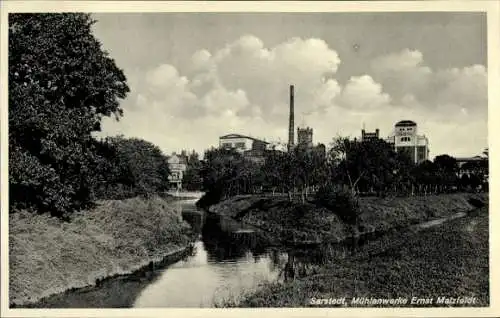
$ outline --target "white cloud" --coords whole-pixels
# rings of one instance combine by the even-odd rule
[[[294,38],[269,48],[258,37],[246,35],[213,52],[203,49],[193,53],[190,68],[182,75],[174,65],[166,63],[144,73],[125,71],[132,79],[129,83],[132,93],[123,104],[125,113],[120,122],[105,119],[103,135],[110,135],[118,133],[144,138],[160,146],[165,152],[178,151],[185,148],[200,151],[218,145],[218,136],[232,132],[248,134],[269,140],[286,140],[288,119],[289,85],[295,84],[296,124],[305,123],[314,127],[314,141],[328,143],[336,134],[358,136],[363,123],[370,129],[380,128],[383,135],[389,134],[394,123],[402,119],[414,119],[419,125],[419,129],[429,135],[432,150],[454,154],[454,149],[466,152],[481,147],[486,141],[485,111],[486,99],[486,69],[479,65],[458,69],[434,70],[424,65],[424,56],[417,50],[407,50],[374,59],[367,74],[351,77],[343,87],[334,78],[341,61],[337,53],[324,40]],[[473,128],[473,133],[463,133]]]
[[[405,49],[403,51],[376,58],[372,61],[370,71],[374,79],[383,85],[385,91],[389,93],[396,103],[406,104],[409,96],[422,106],[432,109],[443,108],[449,111],[455,111],[465,108],[471,114],[483,115],[487,110],[487,72],[485,67],[481,65],[474,65],[462,68],[434,70],[424,64],[424,57],[420,51]]]
[[[367,75],[357,77],[351,77],[343,89],[341,95],[339,95],[337,99],[340,105],[355,109],[360,109],[366,111],[375,111],[382,106],[387,106],[390,102],[390,96],[382,92],[382,86],[374,81],[371,77]]]

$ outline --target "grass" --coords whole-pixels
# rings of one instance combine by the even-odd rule
[[[222,202],[210,208],[212,212],[232,217],[264,230],[269,241],[278,243],[291,242],[295,243],[306,242],[338,242],[349,236],[351,232],[335,213],[312,203],[292,203],[283,197],[255,196],[238,196]],[[390,229],[404,227],[425,221],[449,216],[459,212],[466,212],[475,208],[469,201],[471,194],[443,194],[442,195],[398,198],[386,198],[366,197],[360,198],[360,207],[363,212],[360,217],[360,232],[386,231]],[[487,201],[487,194],[480,194],[480,198]]]
[[[100,202],[95,209],[74,214],[70,222],[64,222],[46,215],[36,215],[23,211],[9,214],[9,303],[18,305],[29,302],[35,302],[41,298],[73,288],[82,287],[95,284],[97,280],[113,275],[129,273],[146,265],[151,261],[157,261],[168,254],[185,248],[191,239],[191,230],[188,224],[183,221],[180,213],[170,199],[157,197],[149,199],[134,198],[132,199]]]
[[[437,297],[443,296],[450,297],[477,297],[477,302],[472,306],[489,306],[489,279],[488,210],[485,206],[476,215],[450,221],[441,225],[416,232],[395,233],[384,242],[384,248],[375,248],[368,244],[355,256],[323,265],[315,275],[310,275],[286,284],[273,283],[266,285],[255,293],[243,296],[239,301],[224,303],[226,307],[238,306],[243,307],[300,307],[309,306],[310,298],[333,298],[346,297],[348,305],[352,297],[394,298],[402,297],[408,299],[408,303],[400,306],[412,306],[410,302],[412,297],[425,298],[433,298],[433,303],[425,306],[450,306],[436,303]]]

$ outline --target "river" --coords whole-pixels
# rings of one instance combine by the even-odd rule
[[[45,308],[119,308],[142,307],[213,307],[221,304],[226,300],[236,299],[242,295],[258,288],[260,284],[284,279],[284,269],[289,259],[288,251],[267,246],[258,240],[253,229],[231,219],[208,214],[195,208],[195,200],[183,200],[178,202],[183,217],[198,233],[199,237],[193,244],[193,249],[181,259],[164,267],[105,280],[98,286],[74,290],[48,297],[37,303],[26,307]],[[293,257],[295,264],[313,262],[308,255]]]
[[[179,259],[167,261],[170,265],[158,266],[152,269],[105,280],[98,286],[74,290],[51,296],[35,304],[26,306],[34,308],[78,308],[183,307],[211,307],[223,305],[226,300],[235,301],[245,294],[256,290],[262,283],[283,280],[290,264],[294,264],[295,275],[314,273],[314,268],[326,258],[330,261],[334,258],[343,258],[347,256],[349,248],[345,245],[340,245],[328,250],[326,255],[321,249],[293,250],[268,246],[260,240],[256,231],[250,227],[228,218],[212,215],[199,210],[195,206],[195,200],[182,200],[177,203],[184,220],[188,222],[198,234],[198,238],[193,244],[193,248]],[[445,221],[467,215],[464,213],[458,213],[450,217],[421,223],[413,227],[416,231],[441,224]],[[395,232],[383,235],[392,239],[384,242],[396,241],[400,235]],[[373,242],[380,241],[380,236],[366,239]]]
[[[133,307],[212,307],[216,304],[228,299],[238,297],[243,293],[255,290],[262,283],[279,279],[283,268],[287,261],[287,253],[261,246],[254,236],[253,229],[228,219],[206,215],[196,209],[193,202],[184,202],[182,206],[183,216],[200,233],[200,237],[194,244],[194,249],[192,254],[186,258],[162,270],[157,280],[148,285],[138,296],[133,303]]]

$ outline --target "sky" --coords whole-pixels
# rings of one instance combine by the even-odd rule
[[[200,152],[217,145],[219,136],[231,133],[239,133],[272,142],[286,142],[288,134],[289,85],[295,85],[295,127],[310,126],[314,131],[314,143],[330,144],[335,136],[360,137],[362,126],[368,131],[379,129],[382,137],[389,136],[398,120],[412,120],[418,123],[418,133],[426,135],[429,140],[431,158],[442,153],[458,157],[478,155],[487,147],[487,63],[486,16],[481,13],[452,13],[436,12],[394,13],[109,13],[95,14],[94,34],[126,75],[131,92],[121,103],[125,115],[119,120],[105,118],[100,136],[123,134],[127,137],[139,137],[156,144],[167,154],[185,149]]]

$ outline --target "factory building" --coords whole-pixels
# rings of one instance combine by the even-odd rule
[[[386,139],[387,142],[394,146],[395,151],[399,153],[405,153],[413,162],[417,164],[429,159],[429,141],[425,135],[418,135],[417,124],[410,120],[403,120],[396,123],[394,127],[394,133]]]

